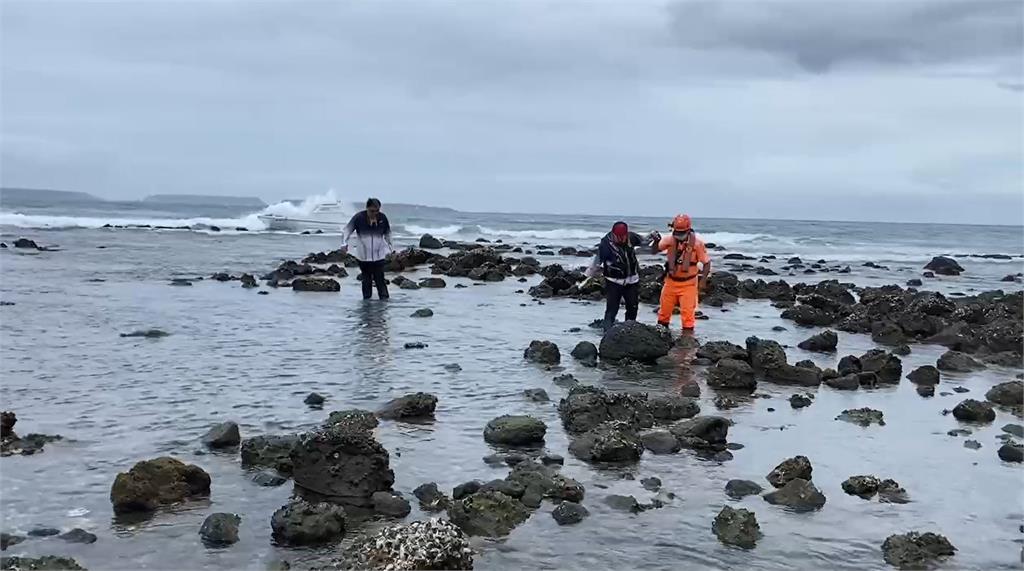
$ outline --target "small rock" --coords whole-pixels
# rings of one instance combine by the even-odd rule
[[[524,396],[529,400],[536,402],[549,402],[550,400],[549,396],[544,389],[538,388],[532,389],[525,389],[523,392]]]
[[[32,571],[37,570],[44,571],[85,571],[85,568],[79,565],[76,560],[68,557],[52,556],[47,555],[37,558],[32,558],[13,556],[0,559],[0,568],[5,570],[20,571]]]
[[[313,392],[306,396],[304,400],[304,404],[315,407],[323,405],[326,399],[321,395],[315,392]]]
[[[652,492],[658,492],[661,488],[662,482],[659,478],[655,477],[649,477],[640,480],[641,486],[645,489]]]
[[[589,511],[583,506],[577,503],[571,502],[562,502],[553,510],[552,515],[554,519],[560,526],[576,524],[582,522],[585,518],[589,516]]]
[[[916,388],[916,392],[923,397],[933,397],[935,394],[935,385],[918,385]]]
[[[31,530],[27,533],[28,537],[49,537],[58,535],[61,533],[59,529],[53,528],[36,528]]]
[[[346,516],[342,507],[334,504],[326,503],[313,504],[302,499],[295,498],[274,513],[271,520],[271,525],[275,541],[281,545],[298,546],[331,543],[340,540],[345,530]]]
[[[19,536],[6,533],[0,533],[0,551],[4,551],[8,549],[8,547],[21,543],[26,540],[26,537]]]
[[[964,442],[964,447],[973,450],[977,450],[982,448],[982,444],[975,440],[968,440]]]
[[[826,498],[811,482],[800,479],[791,480],[782,488],[763,496],[766,501],[774,505],[782,505],[799,512],[817,510],[824,506]]]
[[[70,531],[60,535],[59,538],[69,543],[88,544],[94,544],[97,540],[97,536],[94,534],[80,528],[75,528]]]
[[[735,509],[726,505],[716,517],[712,526],[712,530],[722,543],[748,549],[754,548],[757,541],[761,536],[760,528],[753,513],[745,509]]]
[[[797,409],[804,408],[809,406],[813,403],[812,399],[805,395],[799,394],[795,394],[790,397],[789,401],[792,408]]]
[[[986,392],[986,399],[996,404],[1004,406],[1019,406],[1024,404],[1024,382],[1018,380],[998,384]]]
[[[758,495],[762,493],[763,488],[755,482],[747,480],[739,480],[735,479],[727,482],[725,489],[726,494],[733,499],[741,499],[750,495]]]
[[[1007,424],[1002,427],[1002,431],[1011,435],[1015,436],[1019,438],[1024,438],[1024,426],[1017,424]]]
[[[528,361],[540,364],[551,365],[556,365],[560,363],[560,353],[557,345],[549,341],[540,341],[534,340],[524,352],[524,358]]]
[[[546,454],[542,456],[541,455],[540,460],[542,464],[547,466],[556,465],[564,465],[564,459],[561,455],[553,454]]]
[[[664,430],[659,430],[645,433],[641,435],[641,440],[645,448],[655,454],[673,454],[679,452],[682,448],[678,439],[668,431]]]
[[[164,331],[157,329],[148,329],[146,330],[138,330],[128,333],[121,333],[119,337],[126,338],[137,338],[137,337],[154,339],[169,336],[170,334]]]
[[[484,431],[484,438],[487,443],[511,446],[519,446],[539,444],[543,443],[546,430],[545,424],[538,419],[528,416],[521,416],[505,415],[494,419],[487,424]]]
[[[161,506],[176,503],[187,499],[209,496],[211,480],[209,475],[198,466],[185,464],[179,460],[169,457],[163,457],[152,460],[138,462],[127,473],[119,473],[115,479],[109,496],[115,513],[150,512]]]
[[[470,495],[477,493],[481,488],[483,484],[480,480],[472,480],[458,485],[453,488],[452,497],[453,500],[460,500]]]
[[[411,507],[410,502],[401,496],[388,491],[377,491],[370,497],[373,504],[373,509],[376,513],[387,516],[401,519],[407,516],[411,513]]]
[[[204,444],[211,448],[228,448],[236,446],[240,444],[241,440],[238,424],[234,422],[230,421],[213,426],[201,439]]]
[[[354,546],[347,560],[348,568],[373,571],[426,569],[473,570],[473,550],[464,533],[451,522],[438,519],[425,521],[416,521],[406,525],[393,525],[380,530],[377,534]]]
[[[910,381],[916,384],[923,385],[937,385],[940,381],[940,371],[934,366],[926,365],[916,369],[906,376]]]
[[[419,342],[408,342],[404,344],[404,349],[423,349],[428,347],[427,343]]]
[[[813,468],[808,458],[804,456],[797,456],[784,461],[768,474],[767,479],[775,488],[782,488],[790,481],[796,479],[811,480]]]
[[[252,481],[256,484],[263,487],[275,487],[283,485],[287,482],[287,478],[281,476],[275,473],[267,471],[262,471],[257,473],[252,477]]]
[[[604,498],[604,503],[613,509],[620,511],[625,511],[633,513],[639,513],[643,510],[637,499],[633,496],[613,495],[609,495]]]
[[[901,569],[926,569],[931,568],[947,557],[954,555],[957,550],[945,537],[932,533],[919,534],[918,532],[911,532],[906,534],[889,536],[884,542],[882,546],[883,557],[888,564]]]
[[[996,416],[995,412],[991,404],[973,399],[966,399],[957,405],[953,410],[953,416],[958,420],[966,422],[971,422],[986,423],[994,421]]]
[[[438,400],[436,396],[421,391],[396,398],[384,404],[376,413],[377,417],[387,420],[424,420],[433,418]]]
[[[415,311],[411,314],[411,317],[418,318],[424,318],[431,317],[435,314],[431,309],[427,308],[422,308]]]
[[[199,533],[205,545],[212,546],[224,546],[234,544],[239,540],[238,533],[238,529],[241,519],[238,515],[225,513],[214,513],[207,517],[203,523]]]
[[[1018,463],[1024,462],[1024,446],[1012,442],[1008,442],[999,448],[998,453],[999,458],[1004,461]]]
[[[860,425],[866,427],[876,423],[881,426],[885,426],[884,416],[882,411],[866,408],[852,409],[844,410],[836,419]]]
[[[508,535],[514,528],[528,519],[531,514],[526,504],[504,494],[494,491],[482,491],[453,502],[448,509],[449,520],[460,528],[467,534],[473,536],[499,537]],[[539,496],[537,502],[539,506]]]
[[[822,352],[835,352],[838,342],[838,337],[836,333],[830,330],[826,330],[799,343],[798,347],[807,351]]]
[[[417,487],[412,494],[419,500],[421,509],[430,512],[442,511],[446,509],[450,502],[446,495],[440,491],[436,483],[430,482]]]
[[[937,362],[937,368],[941,370],[957,372],[968,372],[985,368],[985,366],[968,355],[957,351],[950,350],[941,355]]]

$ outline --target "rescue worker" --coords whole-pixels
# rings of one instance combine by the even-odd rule
[[[347,254],[349,239],[353,233],[357,233],[357,240],[355,256],[358,260],[361,273],[363,299],[370,299],[375,284],[380,299],[389,299],[389,294],[384,274],[384,268],[387,255],[393,251],[389,221],[385,214],[381,212],[381,202],[375,198],[369,198],[366,203],[366,209],[355,214],[343,230],[341,252]]]
[[[605,331],[614,324],[621,301],[625,300],[625,321],[635,321],[638,313],[639,297],[639,264],[636,257],[635,247],[643,244],[643,239],[638,235],[629,231],[628,225],[622,221],[617,221],[612,227],[611,231],[602,238],[597,253],[594,257],[586,273],[590,277],[595,276],[600,268],[605,281],[606,307],[603,324]]]
[[[698,303],[698,292],[704,288],[712,267],[705,244],[693,231],[691,219],[688,215],[682,214],[676,216],[670,225],[672,234],[663,238],[656,232],[651,233],[653,253],[664,251],[667,255],[666,272],[660,300],[660,307],[657,320],[659,324],[668,327],[676,305],[680,308],[683,331],[694,330],[696,318],[695,314]]]

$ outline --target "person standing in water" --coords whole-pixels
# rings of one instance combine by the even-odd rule
[[[601,269],[605,282],[606,308],[603,324],[605,331],[614,324],[621,301],[626,301],[625,321],[635,321],[638,313],[639,295],[639,265],[635,252],[635,247],[642,244],[642,237],[629,231],[628,225],[622,221],[614,223],[610,232],[602,238],[597,253],[587,271],[587,275],[593,277]]]
[[[384,274],[385,258],[393,251],[390,224],[385,214],[381,212],[381,202],[375,198],[369,198],[366,203],[366,209],[355,214],[343,230],[341,251],[348,253],[349,240],[353,233],[357,234],[355,256],[358,260],[361,273],[363,299],[370,299],[375,284],[380,299],[389,299],[389,294]]]
[[[698,292],[704,289],[711,267],[711,262],[704,242],[695,235],[689,215],[682,214],[676,216],[670,225],[672,234],[663,238],[656,231],[651,234],[653,253],[664,251],[667,255],[666,271],[657,319],[659,325],[668,327],[676,305],[680,307],[683,331],[694,330],[696,318],[695,314],[698,303]]]

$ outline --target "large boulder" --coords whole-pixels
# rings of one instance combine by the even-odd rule
[[[728,358],[723,358],[707,371],[707,386],[717,389],[741,391],[749,393],[756,390],[757,384],[753,368],[744,361]]]
[[[293,467],[293,478],[299,491],[306,490],[345,504],[365,506],[371,506],[373,492],[390,490],[394,482],[394,474],[389,465],[390,460],[388,451],[376,441],[371,432],[356,426],[340,424],[314,430],[302,435],[291,452]]]
[[[395,525],[383,528],[375,535],[355,545],[350,551],[348,558],[353,569],[376,571],[453,570],[473,570],[473,550],[465,534],[455,525],[448,521],[437,519],[424,521],[416,521],[406,525]]]
[[[789,482],[795,479],[811,480],[813,468],[808,458],[804,456],[797,456],[784,461],[768,474],[767,479],[775,488],[782,488]]]
[[[923,268],[939,275],[946,275],[955,276],[965,271],[954,259],[943,256],[936,256]]]
[[[937,361],[937,368],[942,371],[961,372],[970,372],[976,370],[985,368],[985,365],[981,363],[964,353],[957,351],[950,350],[942,354]]]
[[[640,323],[635,321],[628,321],[613,326],[605,333],[600,343],[599,352],[602,359],[613,360],[630,359],[641,362],[652,362],[666,355],[672,347],[672,340],[666,329]]]
[[[811,482],[801,479],[792,479],[781,488],[762,497],[770,504],[784,506],[798,512],[814,511],[823,507],[826,502],[826,498]]]
[[[243,467],[260,467],[273,468],[285,474],[292,472],[291,452],[298,440],[298,435],[266,435],[247,438],[242,444],[240,450],[241,462]]]
[[[544,341],[534,340],[524,352],[524,358],[531,362],[548,365],[556,365],[560,363],[560,353],[557,345],[549,341]]]
[[[986,392],[986,399],[996,404],[1004,406],[1019,406],[1024,404],[1024,382],[1018,380],[998,384]]]
[[[748,549],[755,547],[757,541],[761,536],[760,528],[754,514],[746,509],[735,509],[729,506],[725,506],[713,521],[712,530],[722,543]]]
[[[995,420],[996,414],[991,404],[973,399],[966,399],[957,405],[952,412],[954,417],[958,420],[966,422],[988,423]]]
[[[393,399],[381,407],[376,414],[380,419],[395,420],[420,420],[433,418],[438,398],[431,394],[418,392]]]
[[[566,430],[571,433],[586,432],[607,421],[613,420],[626,422],[638,428],[648,428],[653,426],[653,418],[646,394],[610,393],[595,387],[583,385],[578,385],[571,388],[568,395],[559,402],[559,413]]]
[[[420,239],[419,247],[425,249],[440,249],[444,247],[444,245],[442,241],[434,237],[430,234],[423,234]]]
[[[594,344],[588,341],[580,341],[574,348],[571,353],[571,356],[586,366],[596,366],[598,355],[598,349]]]
[[[878,349],[873,349],[859,357],[862,372],[872,372],[876,374],[879,383],[897,384],[902,380],[902,362],[897,355]]]
[[[211,477],[200,467],[184,463],[172,457],[161,457],[151,460],[138,462],[126,473],[119,473],[114,482],[110,493],[110,497],[115,513],[148,512],[164,506],[190,499],[210,496]]]
[[[331,278],[307,277],[300,277],[292,281],[292,288],[294,291],[315,292],[340,292],[340,283]]]
[[[484,440],[491,444],[510,446],[529,446],[543,443],[546,432],[546,425],[541,421],[530,416],[520,415],[504,415],[489,421],[484,430]]]
[[[906,534],[892,535],[885,540],[881,548],[883,553],[884,560],[889,564],[900,569],[929,569],[934,567],[940,562],[956,553],[957,549],[943,536],[932,533],[925,533],[911,532]]]
[[[830,330],[825,330],[799,343],[798,347],[805,350],[817,352],[835,352],[838,341],[838,335],[834,332]]]
[[[279,545],[292,546],[318,545],[340,541],[344,533],[346,525],[346,514],[341,506],[330,503],[312,503],[300,498],[293,498],[289,503],[274,512],[271,521],[273,538]]]
[[[229,448],[239,445],[241,439],[238,425],[235,422],[229,421],[213,426],[202,438],[202,442],[207,446],[211,448]]]
[[[470,536],[502,537],[508,535],[514,528],[528,519],[530,515],[529,509],[517,500],[497,491],[482,491],[453,502],[448,509],[449,520]]]
[[[608,421],[573,439],[569,447],[569,451],[584,461],[599,462],[635,462],[639,460],[644,450],[643,442],[633,426],[627,423],[618,421]]]
[[[726,341],[712,341],[701,345],[697,350],[696,357],[707,359],[713,362],[717,362],[722,359],[733,359],[742,361],[746,361],[749,357],[746,349],[730,342]]]
[[[698,403],[695,399],[678,395],[670,394],[658,395],[649,397],[647,401],[648,408],[651,414],[656,420],[666,422],[672,422],[696,416],[701,411]]]

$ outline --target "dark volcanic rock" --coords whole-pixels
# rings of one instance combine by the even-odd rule
[[[271,520],[273,538],[279,545],[292,546],[317,545],[340,541],[344,533],[346,525],[346,515],[343,507],[329,503],[312,503],[299,498],[295,498],[274,513]]]
[[[798,347],[805,350],[819,352],[835,352],[838,341],[838,337],[836,333],[830,330],[825,330],[799,343]]]
[[[722,359],[734,359],[742,361],[746,361],[749,357],[746,349],[730,342],[726,341],[712,341],[702,345],[697,349],[696,356],[699,358],[706,358],[713,362],[717,362]]]
[[[940,381],[940,373],[936,367],[929,365],[925,365],[916,369],[906,376],[912,382],[919,385],[937,385]]]
[[[932,533],[925,533],[911,532],[906,534],[889,536],[882,545],[883,558],[888,564],[901,569],[930,569],[946,558],[954,555],[957,550],[945,537]]]
[[[647,404],[651,414],[656,420],[660,421],[671,422],[693,417],[699,414],[700,408],[696,400],[678,395],[657,395],[648,398]]]
[[[645,394],[610,393],[592,386],[579,385],[571,388],[568,395],[559,402],[559,413],[566,430],[571,433],[585,432],[607,421],[613,420],[626,422],[637,428],[648,428],[653,426],[653,417]]]
[[[253,475],[252,480],[256,484],[263,487],[275,487],[283,485],[287,482],[287,478],[281,476],[275,473],[268,471],[262,471]]]
[[[444,279],[436,277],[429,277],[421,279],[418,283],[419,288],[435,289],[439,289],[447,287],[447,283]]]
[[[1004,406],[1019,406],[1024,404],[1024,382],[1018,380],[998,384],[986,392],[986,399],[996,404]]]
[[[862,370],[860,359],[855,356],[849,355],[841,358],[837,366],[837,371],[840,376],[847,376],[845,375],[860,373]]]
[[[986,423],[994,421],[996,416],[991,404],[973,399],[966,399],[957,405],[953,410],[953,416],[958,420],[966,422],[971,422]]]
[[[670,428],[670,432],[677,437],[684,448],[689,448],[701,450],[724,450],[730,421],[722,417],[714,416],[700,416],[692,419],[681,421]]]
[[[473,536],[499,537],[508,535],[514,528],[528,519],[531,512],[522,503],[504,494],[494,491],[475,493],[452,503],[448,509],[448,515],[451,522],[459,527],[467,534]]]
[[[763,488],[755,482],[747,480],[729,480],[725,487],[725,491],[728,496],[735,499],[739,499],[751,495],[758,495],[763,492]]]
[[[429,234],[422,235],[419,243],[419,247],[425,249],[440,249],[444,247],[444,244],[438,239]]]
[[[756,337],[750,337],[746,339],[747,352],[749,353],[750,365],[757,371],[769,371],[779,369],[787,364],[787,359],[784,349],[776,342],[772,340],[762,340]]]
[[[421,509],[428,512],[442,511],[446,509],[450,502],[449,498],[442,492],[439,489],[436,483],[431,482],[421,485],[414,490],[413,494],[419,501]]]
[[[795,479],[790,481],[782,488],[763,496],[768,503],[775,505],[782,505],[799,512],[812,511],[817,510],[824,506],[826,498],[811,482],[801,479]]]
[[[649,451],[655,454],[672,454],[680,451],[682,447],[678,439],[667,430],[658,430],[645,433],[641,435],[641,440],[645,448]]]
[[[211,448],[228,448],[236,446],[241,442],[240,432],[237,423],[229,421],[213,426],[202,438],[202,443]]]
[[[311,392],[310,394],[306,396],[304,400],[304,404],[313,407],[318,407],[323,405],[326,400],[324,396],[319,394],[315,392]]]
[[[408,516],[411,511],[411,507],[410,502],[401,496],[392,492],[384,491],[379,491],[374,493],[371,497],[374,512],[383,515],[400,519]]]
[[[378,417],[370,411],[358,409],[346,409],[348,410],[336,411],[331,412],[328,418],[324,423],[324,426],[345,426],[369,431],[375,429],[379,424]]]
[[[753,513],[745,509],[735,509],[729,506],[725,506],[713,521],[712,530],[722,543],[748,549],[754,548],[757,541],[761,536],[760,528]]]
[[[549,498],[560,501],[582,502],[585,494],[585,490],[582,484],[570,478],[560,475],[555,467],[545,465],[530,461],[515,464],[506,480],[519,486],[524,489],[521,500],[525,504],[539,503],[540,498]]]
[[[209,546],[227,546],[235,543],[239,540],[238,530],[241,519],[238,515],[225,513],[214,513],[207,517],[200,528],[199,533],[204,543]]]
[[[546,391],[541,388],[534,388],[530,389],[525,389],[523,392],[524,396],[529,400],[536,402],[549,402],[550,398]]]
[[[21,557],[17,556],[7,557],[0,558],[0,569],[15,571],[84,571],[87,569],[79,565],[76,560],[68,557],[52,556],[48,555],[36,558]]]
[[[579,504],[571,502],[562,502],[552,511],[552,516],[558,525],[570,525],[582,522],[585,518],[589,516],[589,512],[586,508]]]
[[[96,535],[80,528],[75,528],[58,536],[62,540],[70,543],[85,544],[94,544],[98,539]]]
[[[859,357],[862,372],[872,372],[876,374],[880,383],[898,384],[902,377],[902,361],[894,354],[878,349],[873,349]]]
[[[799,394],[795,394],[790,397],[789,401],[792,408],[797,409],[804,408],[809,406],[814,402],[811,398],[805,395]]]
[[[241,463],[243,467],[261,467],[272,468],[286,474],[291,473],[292,465],[290,456],[291,452],[298,440],[298,435],[266,435],[245,439],[240,448]]]
[[[393,399],[381,407],[376,413],[379,418],[390,420],[425,419],[433,418],[438,398],[431,394],[418,392]]]
[[[163,506],[194,498],[209,496],[211,480],[209,475],[198,466],[185,464],[179,460],[169,457],[161,457],[156,459],[138,462],[128,473],[118,473],[111,490],[110,497],[115,513],[148,512]]]
[[[813,468],[808,458],[801,456],[797,456],[784,461],[768,474],[767,479],[774,487],[779,488],[783,487],[790,481],[796,479],[811,480]]]
[[[884,416],[882,412],[877,410],[864,407],[866,408],[844,410],[836,419],[866,427],[876,423],[881,426],[885,426]]]
[[[963,372],[968,372],[985,368],[985,366],[968,355],[957,351],[950,350],[941,355],[937,362],[937,368],[944,371]]]
[[[473,550],[464,533],[451,522],[437,519],[416,521],[406,525],[395,525],[384,528],[375,535],[353,547],[346,559],[350,569],[379,571],[443,569],[448,570],[473,570]]]
[[[588,341],[580,341],[571,352],[572,357],[587,366],[596,366],[596,362],[598,357],[598,349],[594,344]]]
[[[667,354],[672,347],[671,337],[666,330],[634,321],[628,321],[613,326],[606,332],[601,341],[599,351],[601,358],[611,360],[630,359],[642,362],[652,362]]]
[[[934,272],[935,274],[956,276],[963,272],[964,270],[954,259],[943,256],[935,256],[923,269]]]
[[[25,238],[18,238],[13,242],[14,248],[39,249],[39,246],[33,240]]]
[[[707,371],[707,382],[708,386],[716,389],[740,391],[749,393],[756,390],[757,384],[753,368],[747,362],[729,358],[723,358]]]
[[[292,288],[294,291],[315,292],[340,292],[340,284],[335,280],[330,278],[308,277],[301,277],[292,281]]]
[[[569,451],[584,461],[598,462],[634,462],[639,460],[644,450],[644,445],[634,426],[620,421],[610,421],[600,425],[573,439],[569,447]]]
[[[545,424],[539,420],[530,416],[524,416],[504,415],[491,420],[484,429],[484,440],[491,444],[511,446],[529,446],[543,443],[546,430]]]
[[[556,365],[560,363],[560,353],[557,345],[549,341],[542,341],[534,340],[524,352],[524,358],[532,362],[549,365]]]
[[[1024,447],[1020,444],[1009,442],[1000,447],[997,453],[999,458],[1003,461],[1007,462],[1018,463],[1024,462]]]
[[[338,424],[302,434],[291,453],[293,478],[299,491],[306,490],[346,504],[367,506],[371,504],[371,497],[374,492],[390,490],[394,482],[394,474],[390,468],[389,453],[376,440],[370,432],[359,426]]]
[[[413,312],[409,317],[420,318],[426,318],[431,317],[435,314],[431,309],[427,308],[422,308]]]

